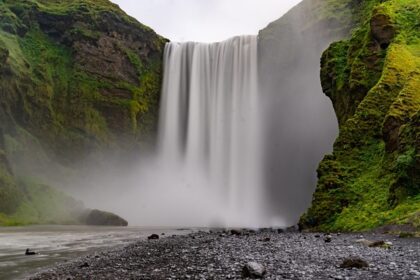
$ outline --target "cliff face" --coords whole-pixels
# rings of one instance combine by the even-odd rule
[[[259,34],[259,64],[261,98],[267,116],[264,122],[267,127],[267,141],[264,145],[268,168],[265,175],[269,185],[267,200],[272,200],[268,205],[273,205],[273,214],[281,213],[286,219],[285,223],[294,224],[309,205],[316,185],[316,169],[325,154],[330,153],[338,132],[338,125],[332,104],[324,94],[322,90],[319,77],[320,67],[320,58],[323,52],[332,42],[348,37],[351,31],[364,16],[364,8],[370,5],[369,1],[343,0],[305,0],[295,7],[280,19],[272,23]]]
[[[332,100],[340,126],[340,134],[335,143],[333,154],[325,157],[318,169],[318,184],[311,207],[301,219],[301,227],[322,230],[366,230],[389,224],[409,224],[418,230],[420,225],[420,77],[420,6],[418,1],[404,0],[389,0],[387,1],[372,1],[364,9],[365,15],[353,31],[350,39],[334,43],[323,53],[322,60],[321,80],[324,92]]]
[[[22,185],[16,175],[40,176],[51,164],[74,168],[78,161],[89,156],[108,152],[127,153],[140,151],[143,145],[153,138],[156,127],[161,77],[162,57],[165,41],[150,29],[128,16],[115,5],[106,0],[95,1],[85,0],[72,1],[68,0],[47,1],[41,0],[1,0],[0,5],[0,173],[0,212],[7,214],[14,213],[24,199],[31,200],[23,193]]]
[[[262,91],[269,94],[271,102],[267,107],[269,112],[270,135],[283,144],[268,148],[269,166],[277,167],[267,171],[267,178],[272,186],[271,195],[278,206],[276,211],[302,213],[309,202],[316,180],[308,176],[319,162],[320,151],[328,152],[328,140],[335,137],[329,112],[331,105],[322,101],[321,90],[330,98],[339,126],[339,135],[335,142],[332,154],[325,157],[317,169],[318,181],[310,209],[300,218],[300,226],[307,229],[328,231],[335,230],[344,231],[366,230],[390,224],[409,224],[414,228],[419,227],[420,208],[419,165],[419,50],[419,1],[404,0],[369,1],[305,0],[283,17],[260,32],[260,67]],[[321,56],[321,80],[319,77],[319,60]],[[288,108],[306,108],[298,112]],[[296,221],[296,217],[292,215],[288,222]],[[322,89],[318,87],[321,81]]]

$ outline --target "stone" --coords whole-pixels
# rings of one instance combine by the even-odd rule
[[[245,278],[259,279],[263,278],[266,274],[266,268],[262,265],[256,262],[249,262],[243,267],[242,272],[242,277]]]
[[[230,229],[230,234],[235,236],[239,236],[242,235],[242,231],[237,229],[232,229],[231,231]]]
[[[83,264],[78,267],[80,268],[87,268],[91,266],[86,262],[84,263]]]
[[[297,225],[293,225],[295,226],[291,226],[287,228],[286,229],[285,231],[289,233],[295,233],[299,232],[299,226]]]
[[[324,237],[324,239],[325,243],[329,243],[332,242],[332,236],[330,235],[328,235]]]
[[[385,242],[383,241],[375,241],[373,242],[368,246],[372,248],[378,247],[381,247],[385,246]]]
[[[362,238],[355,241],[357,243],[363,244],[361,245],[369,246],[373,244],[375,242]]]
[[[94,209],[96,210],[86,209],[79,218],[79,221],[83,224],[93,226],[120,226],[124,227],[128,226],[128,222],[124,219],[115,214],[108,212],[98,210]]]
[[[346,259],[341,263],[340,268],[347,269],[355,268],[360,269],[369,267],[369,265],[367,262],[360,258],[349,258],[347,259]]]
[[[148,240],[158,240],[159,239],[159,235],[155,234],[151,234],[153,235],[148,236]]]
[[[420,272],[414,269],[410,269],[409,273],[413,275],[420,276]]]
[[[37,253],[33,251],[32,251],[28,248],[27,250],[26,248],[25,255],[29,256],[32,255],[37,255]]]

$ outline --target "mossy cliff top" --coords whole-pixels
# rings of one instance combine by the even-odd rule
[[[389,0],[387,1],[371,1],[371,5],[366,6],[365,16],[353,31],[350,39],[334,43],[323,53],[321,76],[323,89],[332,101],[340,124],[340,134],[334,146],[334,153],[325,157],[318,169],[318,184],[311,207],[301,219],[300,223],[302,227],[314,230],[337,231],[353,231],[368,230],[386,225],[409,224],[413,230],[419,230],[420,224],[420,61],[420,3],[415,0]]]
[[[0,212],[9,215],[21,210],[26,202],[32,203],[28,184],[23,184],[19,176],[42,177],[47,173],[64,178],[67,173],[77,168],[80,160],[111,152],[125,156],[141,152],[142,147],[154,137],[157,121],[163,51],[166,40],[122,11],[117,5],[105,0],[0,0]],[[57,166],[61,166],[66,172],[56,172]],[[33,183],[35,191],[38,184]]]
[[[60,161],[73,160],[99,148],[123,146],[125,150],[129,147],[135,147],[155,131],[160,85],[161,61],[165,40],[157,35],[150,29],[128,16],[115,5],[108,1],[21,1],[0,1],[0,58],[2,62],[1,90],[3,107],[10,121],[24,129],[40,141],[46,150],[57,156]],[[5,128],[4,133],[16,138],[10,130]]]

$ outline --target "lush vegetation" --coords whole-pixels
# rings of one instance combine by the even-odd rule
[[[7,216],[6,213],[0,213],[0,225],[13,226],[32,224],[76,224],[80,222],[78,219],[84,209],[83,204],[55,189],[46,185],[34,182],[28,179],[24,179],[18,182],[18,190],[20,193],[20,201],[15,211]]]
[[[161,78],[162,56],[165,40],[157,35],[150,29],[124,13],[118,6],[106,0],[95,1],[87,0],[0,0],[0,214],[0,224],[63,222],[71,219],[63,213],[64,209],[71,210],[73,203],[65,203],[69,198],[49,187],[31,182],[39,180],[44,174],[53,173],[52,166],[58,166],[64,176],[73,169],[78,168],[78,162],[83,158],[97,154],[139,151],[153,137],[156,127]],[[38,179],[22,180],[20,176],[27,176]],[[49,212],[58,214],[47,216]]]
[[[327,156],[320,165],[318,172],[319,181],[312,205],[300,222],[303,227],[328,231],[356,231],[367,230],[390,224],[410,224],[419,231],[420,203],[420,27],[420,3],[415,0],[390,0],[386,1],[371,1],[366,7],[362,19],[353,31],[350,39],[335,43],[323,54],[321,76],[323,89],[333,102],[340,125],[340,134],[335,144],[333,155]]]
[[[34,223],[73,223],[82,206],[64,194],[33,179],[47,173],[70,174],[81,158],[92,155],[118,151],[139,151],[156,130],[164,39],[120,10],[116,5],[106,0],[0,0],[0,225],[12,225]],[[332,100],[340,126],[340,134],[335,144],[334,153],[325,157],[318,169],[319,181],[312,205],[299,224],[306,228],[329,231],[356,231],[367,230],[389,224],[409,224],[418,229],[420,224],[420,6],[417,0],[307,0],[295,8],[295,12],[308,15],[306,23],[315,34],[304,34],[316,38],[318,32],[329,32],[330,36],[340,38],[345,31],[352,35],[347,39],[332,44],[322,56],[321,80],[324,91]],[[274,39],[286,38],[293,28],[280,20],[266,29],[265,38],[277,33],[271,30],[278,28],[277,24],[284,24],[283,35]],[[285,49],[291,52],[297,49],[286,45]],[[22,179],[22,174],[31,178]],[[289,57],[299,57],[299,53]]]

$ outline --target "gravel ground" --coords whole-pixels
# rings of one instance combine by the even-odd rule
[[[288,233],[278,233],[274,231],[259,232],[245,231],[238,235],[228,232],[196,233],[186,236],[174,236],[162,238],[158,240],[143,240],[117,250],[99,253],[56,266],[30,278],[34,280],[49,279],[235,279],[241,279],[243,267],[249,262],[255,262],[264,266],[266,270],[265,279],[379,279],[383,280],[410,279],[420,279],[420,239],[403,239],[392,236],[367,234],[363,235],[331,234],[331,242],[325,242],[326,236],[322,234]],[[344,269],[339,267],[344,259],[357,257],[367,262],[369,267],[360,269]],[[362,238],[374,241],[388,241],[392,243],[391,248],[371,248],[355,241]]]

